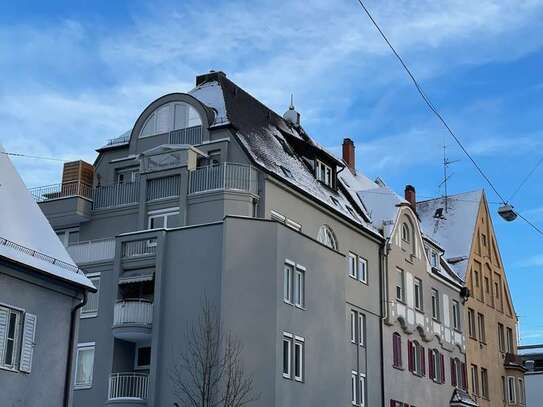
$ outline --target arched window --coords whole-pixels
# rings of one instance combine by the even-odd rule
[[[335,250],[337,250],[337,243],[336,238],[332,230],[329,226],[325,225],[322,225],[319,230],[317,238],[319,242],[320,242],[329,247]]]
[[[400,368],[402,368],[402,356],[401,341],[401,337],[399,333],[395,332],[393,335],[392,339],[393,345],[393,367]]]
[[[140,133],[139,138],[147,137],[165,133],[175,130],[198,126],[202,126],[202,121],[199,114],[194,107],[187,103],[183,102],[172,102],[161,106],[154,111],[147,119]]]
[[[410,242],[410,229],[407,223],[402,223],[401,230],[401,236],[402,240],[408,243]]]

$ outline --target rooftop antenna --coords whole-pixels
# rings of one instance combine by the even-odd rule
[[[438,187],[444,186],[444,195],[443,195],[445,202],[445,212],[448,213],[448,180],[452,177],[453,173],[448,174],[448,167],[452,164],[457,162],[461,160],[448,160],[446,152],[447,145],[445,143],[443,146],[443,180]]]

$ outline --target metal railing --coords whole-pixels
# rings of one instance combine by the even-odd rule
[[[172,150],[158,154],[155,154],[144,156],[141,162],[140,168],[141,172],[147,172],[158,171],[178,167],[182,165],[184,161],[184,156],[185,152],[182,150]]]
[[[106,145],[106,146],[110,146],[119,144],[123,144],[129,142],[130,138],[130,134],[126,135],[125,135],[114,138],[107,140]]]
[[[240,164],[225,163],[218,165],[213,165],[199,168],[189,172],[189,194],[215,190],[234,190],[248,192],[257,193],[257,183],[256,170],[251,166]]]
[[[113,237],[108,239],[103,239],[87,241],[71,244],[66,248],[69,254],[76,263],[86,263],[96,261],[101,261],[113,259],[115,254],[115,240]]]
[[[44,254],[35,250],[22,246],[16,243],[6,239],[0,237],[0,246],[5,246],[24,254],[55,265],[72,272],[77,273],[84,274],[83,271],[74,265],[65,262]]]
[[[55,184],[28,189],[36,202],[42,202],[50,200],[70,197],[79,196],[92,200],[93,190],[92,186],[77,181],[72,182],[67,182],[60,184]]]
[[[127,324],[150,325],[152,324],[153,307],[153,302],[143,299],[125,299],[117,302],[114,307],[114,326],[121,326]]]
[[[122,249],[121,254],[122,258],[131,258],[145,256],[154,255],[156,254],[157,240],[156,238],[151,238],[145,239],[125,242],[122,243]]]
[[[169,133],[169,144],[181,144],[196,145],[202,143],[202,126],[194,126],[183,129],[174,130]]]
[[[163,198],[179,196],[181,187],[181,177],[178,175],[174,175],[172,176],[163,177],[161,178],[151,179],[147,181],[146,196],[146,200],[149,201]]]
[[[110,377],[108,395],[109,400],[120,399],[131,399],[146,400],[148,397],[150,382],[148,374],[132,372],[126,373],[112,373]]]
[[[116,184],[105,186],[100,186],[94,189],[93,209],[99,209],[116,207],[139,202],[139,182],[131,183]]]

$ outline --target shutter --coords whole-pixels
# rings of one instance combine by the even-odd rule
[[[434,361],[433,363],[434,358],[433,351],[430,349],[428,349],[429,370],[429,378],[433,380],[435,378],[434,365]]]
[[[0,362],[2,362],[5,349],[5,344],[7,329],[8,318],[9,314],[7,310],[3,309],[0,308]]]
[[[457,385],[456,370],[456,366],[455,361],[452,357],[450,360],[451,384],[454,387],[458,386]]]
[[[37,320],[37,316],[29,313],[25,313],[21,348],[20,371],[30,373],[31,371],[34,347],[35,343],[34,344],[36,326]]]
[[[412,342],[409,340],[407,341],[408,347],[408,370],[412,372],[413,372],[414,365],[413,354]]]
[[[444,359],[444,355],[442,354],[440,354],[440,361],[441,377],[441,381],[439,381],[443,384],[446,382],[445,377],[445,372]]]
[[[420,346],[420,350],[421,366],[421,372],[422,376],[425,376],[426,372],[425,353],[424,347]]]
[[[462,388],[463,390],[467,390],[467,380],[466,375],[467,377],[466,369],[466,365],[465,363],[461,363],[462,377]]]

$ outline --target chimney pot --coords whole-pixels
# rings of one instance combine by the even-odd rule
[[[410,185],[406,185],[404,193],[405,200],[408,201],[413,211],[416,213],[416,191],[414,186]]]
[[[345,138],[343,142],[342,154],[344,162],[348,165],[347,166],[353,174],[356,174],[355,155],[355,146],[353,142],[350,138]]]

